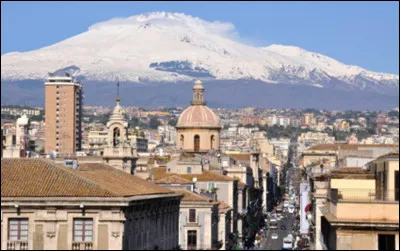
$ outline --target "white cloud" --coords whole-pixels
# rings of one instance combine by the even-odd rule
[[[234,39],[239,37],[238,33],[235,27],[232,23],[216,21],[212,22],[208,22],[199,18],[193,17],[189,15],[182,13],[153,12],[140,15],[133,16],[126,18],[114,18],[107,21],[97,23],[89,27],[89,30],[108,28],[115,26],[138,26],[148,24],[163,26],[181,27],[190,28],[196,29],[196,31],[201,31],[206,33],[210,33],[217,34]]]

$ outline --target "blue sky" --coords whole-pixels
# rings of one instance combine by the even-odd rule
[[[116,17],[126,17],[138,14],[155,11],[182,12],[209,21],[220,21],[233,23],[243,41],[260,46],[266,46],[272,44],[294,45],[335,58],[343,63],[357,65],[373,71],[399,74],[399,2],[393,2],[7,2],[1,1],[1,54],[14,51],[25,51],[34,50],[63,40],[74,35],[85,32],[90,25]]]

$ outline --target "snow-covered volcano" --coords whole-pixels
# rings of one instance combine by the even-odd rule
[[[114,19],[93,25],[85,32],[50,46],[27,52],[13,52],[1,56],[1,80],[44,79],[47,73],[66,68],[73,70],[73,74],[84,77],[88,80],[108,81],[147,82],[151,81],[160,82],[190,81],[194,78],[225,80],[250,79],[271,83],[298,84],[320,87],[333,87],[337,85],[351,89],[366,89],[386,93],[391,92],[399,87],[399,75],[372,72],[356,66],[346,65],[326,56],[301,49],[293,46],[273,45],[266,47],[255,47],[238,42],[237,35],[234,25],[220,22],[208,22],[188,15],[177,13],[155,12],[122,19]]]

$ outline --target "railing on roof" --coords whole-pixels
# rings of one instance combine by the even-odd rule
[[[318,167],[308,167],[307,169],[307,173],[312,174],[323,174],[328,173],[334,170],[335,170],[339,169],[335,167],[326,167],[322,168]]]
[[[356,189],[347,188],[345,189],[328,189],[328,197],[331,201],[335,203],[340,202],[362,202],[369,203],[390,202],[399,202],[399,190],[397,189],[383,190],[381,191],[373,189]]]
[[[201,190],[200,193],[200,194],[209,198],[212,200],[217,200],[217,195],[216,190],[212,191],[205,190]]]

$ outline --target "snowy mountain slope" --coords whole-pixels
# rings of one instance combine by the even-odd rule
[[[317,53],[309,52],[295,46],[272,45],[264,48],[249,46],[236,41],[237,35],[233,24],[217,22],[209,22],[183,14],[176,13],[156,12],[120,19],[114,19],[93,25],[85,32],[50,46],[24,53],[14,52],[1,56],[1,80],[43,79],[50,72],[67,67],[74,67],[76,76],[84,76],[87,80],[106,81],[113,81],[117,79],[130,82],[164,82],[189,81],[196,78],[223,80],[252,79],[272,83],[288,83],[330,88],[337,86],[343,88],[369,90],[385,93],[399,88],[399,75],[371,72],[359,67],[346,65],[326,56]]]

